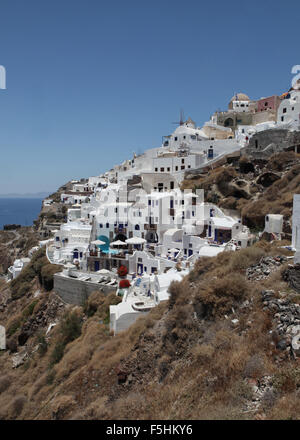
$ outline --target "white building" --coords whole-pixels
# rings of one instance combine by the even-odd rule
[[[288,94],[286,98],[282,100],[279,106],[277,116],[277,124],[281,126],[288,126],[292,128],[299,129],[300,123],[300,90],[291,90]]]
[[[276,234],[280,234],[282,233],[283,223],[283,215],[277,214],[267,214],[265,218],[265,232],[270,233]]]
[[[18,259],[17,258],[14,262],[13,266],[10,266],[8,269],[8,275],[10,279],[14,279],[19,275],[23,268],[27,266],[30,261],[30,258],[26,257]]]

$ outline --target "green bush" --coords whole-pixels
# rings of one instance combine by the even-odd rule
[[[72,312],[65,315],[63,318],[59,327],[60,339],[56,344],[51,354],[50,359],[50,368],[61,360],[64,354],[64,350],[67,344],[78,338],[81,334],[82,322],[82,317],[77,314],[76,312]]]
[[[45,290],[50,291],[53,289],[54,281],[54,274],[62,271],[62,266],[56,265],[50,263],[46,263],[41,269],[41,283]]]
[[[65,345],[67,345],[62,341],[58,341],[55,346],[51,354],[50,359],[50,368],[61,360],[64,354]]]

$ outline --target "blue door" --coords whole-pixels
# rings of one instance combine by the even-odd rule
[[[210,224],[208,230],[208,236],[211,237],[212,232],[212,228]]]
[[[193,254],[193,250],[191,249],[190,248],[188,252],[188,256],[194,255]]]
[[[214,237],[215,241],[218,241],[218,231],[219,230],[215,229],[215,239]]]
[[[100,267],[99,261],[95,261],[94,268],[95,271],[98,271]]]
[[[75,250],[73,252],[73,259],[78,259],[78,252],[79,251]]]

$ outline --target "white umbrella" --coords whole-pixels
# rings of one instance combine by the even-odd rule
[[[174,253],[179,252],[179,249],[175,248],[173,248],[169,250],[170,253]]]
[[[120,240],[116,240],[118,241],[111,242],[110,245],[111,246],[119,246],[126,245],[126,243]]]
[[[133,237],[128,239],[127,238],[126,243],[131,244],[142,244],[146,243],[146,240],[142,238],[137,237]]]
[[[91,242],[91,244],[98,245],[105,245],[106,243],[100,240],[95,240]]]

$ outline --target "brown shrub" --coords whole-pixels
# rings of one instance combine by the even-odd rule
[[[255,354],[249,358],[246,363],[244,371],[244,376],[246,377],[257,378],[263,375],[264,374],[265,366],[264,361],[261,355],[257,354]]]
[[[7,390],[11,384],[11,378],[9,376],[5,375],[4,375],[0,377],[0,393],[1,393]]]
[[[13,400],[11,406],[11,413],[13,418],[16,418],[20,415],[27,400],[25,396],[23,395],[17,395]]]

